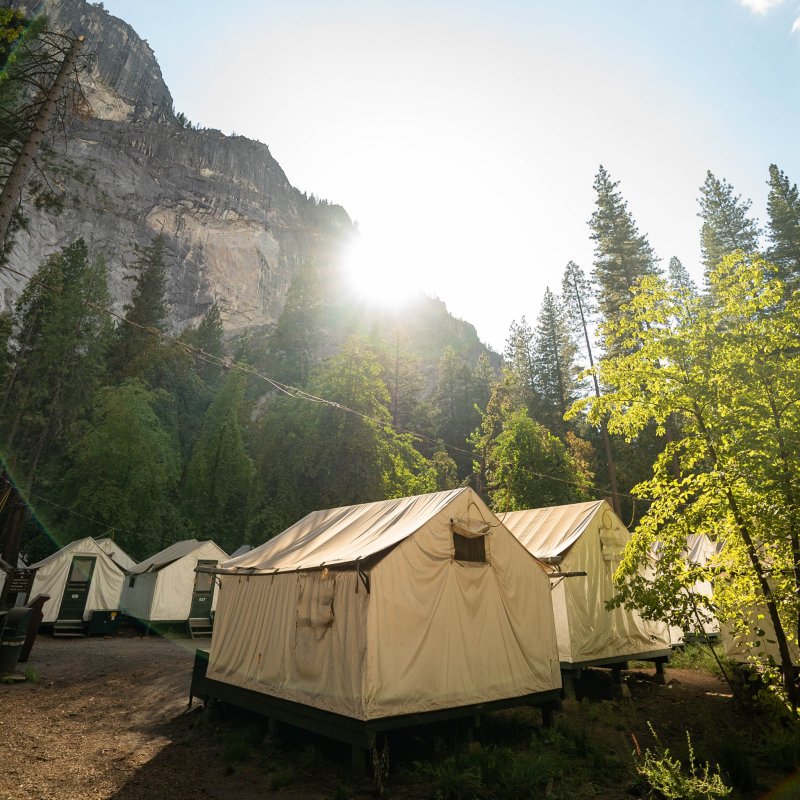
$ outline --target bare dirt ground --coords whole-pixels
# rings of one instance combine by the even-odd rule
[[[35,681],[0,686],[0,797],[4,800],[123,800],[205,798],[261,798],[272,795],[293,800],[376,796],[372,780],[353,781],[349,773],[349,749],[296,731],[279,745],[265,739],[258,721],[234,711],[205,712],[198,704],[188,710],[188,696],[195,641],[125,636],[111,638],[54,640],[40,635],[27,665]],[[721,680],[702,671],[668,669],[669,686],[655,684],[652,670],[625,673],[632,698],[611,700],[609,674],[590,670],[578,690],[590,700],[567,703],[556,725],[565,748],[571,738],[589,737],[581,768],[590,770],[601,749],[614,759],[598,762],[600,774],[584,794],[580,789],[572,797],[625,798],[637,793],[630,762],[634,735],[643,748],[652,742],[647,723],[651,721],[663,741],[680,752],[688,728],[699,755],[718,753],[721,742],[749,739],[751,720],[736,708]],[[434,798],[441,790],[426,784],[426,773],[417,760],[432,757],[430,741],[404,740],[393,746],[393,763],[385,796],[395,798]],[[485,733],[507,743],[517,738],[524,744],[542,733],[539,717],[532,709],[492,715]],[[800,781],[772,771],[768,756],[760,759],[756,784],[736,797],[800,798]],[[544,796],[564,796],[552,786]],[[251,744],[242,743],[241,731],[250,737]],[[586,783],[572,775],[573,786]]]

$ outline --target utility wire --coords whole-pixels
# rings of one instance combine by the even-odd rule
[[[375,424],[383,429],[392,428],[419,441],[441,446],[453,451],[473,456],[475,452],[400,426],[395,426],[340,403],[315,395],[297,387],[283,383],[264,374],[249,365],[232,361],[207,352],[161,330],[141,325],[110,309],[82,298],[79,301],[84,305],[114,318],[120,322],[135,328],[147,334],[170,342],[201,361],[229,370],[233,369],[260,380],[289,397],[320,404],[348,413]],[[609,492],[598,487],[588,487],[579,482],[530,470],[530,474],[589,491],[601,496],[607,496]],[[36,277],[27,275],[5,264],[3,269],[57,294],[62,294],[62,290]],[[619,492],[618,495],[636,500],[634,495]]]

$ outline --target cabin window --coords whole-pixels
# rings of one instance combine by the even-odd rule
[[[486,563],[486,558],[485,535],[469,537],[453,532],[454,555],[454,559],[458,561],[477,563]]]
[[[129,588],[133,588],[135,585],[136,579],[136,575],[131,575],[129,578],[129,582],[128,584]]]

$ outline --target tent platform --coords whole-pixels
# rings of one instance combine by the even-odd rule
[[[278,724],[285,723],[351,745],[353,771],[363,775],[367,760],[379,734],[406,728],[463,718],[476,718],[489,711],[528,705],[541,708],[545,727],[552,724],[553,712],[560,709],[560,690],[556,689],[522,696],[426,712],[399,715],[366,721],[349,717],[207,678],[209,650],[197,649],[195,655],[191,683],[189,705],[197,697],[205,703],[211,700],[224,702],[267,717],[271,735],[276,735]]]
[[[652,661],[656,670],[656,682],[663,684],[666,683],[664,665],[669,662],[672,651],[672,647],[651,651],[621,655],[579,662],[572,662],[560,661],[562,676],[563,694],[566,699],[576,699],[576,695],[574,681],[579,678],[582,669],[595,667],[611,669],[614,685],[620,687],[620,693],[624,696],[621,671],[628,668],[628,661]]]

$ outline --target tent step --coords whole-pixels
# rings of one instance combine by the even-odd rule
[[[85,636],[85,626],[82,620],[57,620],[53,626],[53,637],[81,637]]]
[[[189,630],[192,639],[207,637],[211,637],[213,630],[213,622],[207,618],[189,618]]]

